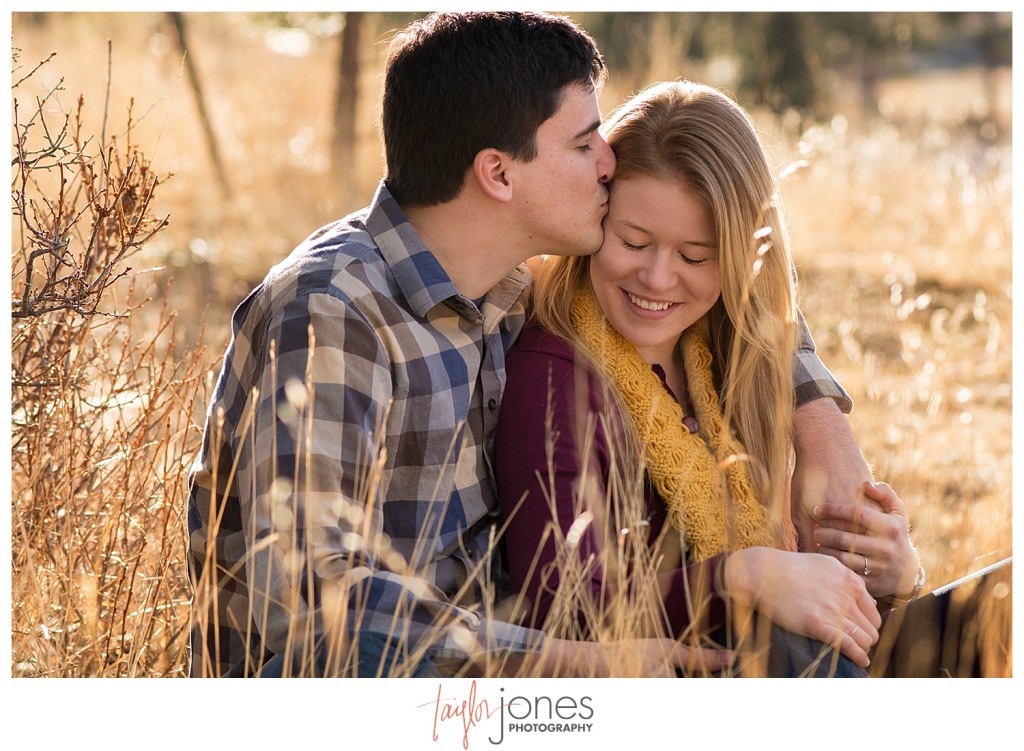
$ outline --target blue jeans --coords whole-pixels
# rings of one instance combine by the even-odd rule
[[[867,671],[833,648],[818,641],[789,632],[773,624],[768,662],[768,677],[809,677],[862,678],[868,676]]]
[[[763,667],[765,677],[776,678],[810,677],[819,678],[829,677],[850,678],[868,677],[867,671],[833,648],[819,641],[787,631],[772,623],[767,646],[767,659]],[[726,630],[722,629],[712,635],[712,639],[722,647],[733,647]],[[756,646],[764,645],[764,639],[757,635],[750,640]],[[739,677],[744,675],[734,671],[728,674]]]
[[[343,677],[356,677],[362,678],[387,677],[402,665],[402,651],[398,647],[395,639],[377,632],[363,631],[358,633],[358,661],[355,675],[347,674]],[[327,664],[327,647],[321,642],[317,647],[312,658],[312,676],[308,667],[301,674],[308,677],[342,677],[331,674]],[[285,654],[278,654],[266,662],[258,674],[258,677],[281,678],[285,665]],[[412,671],[412,677],[422,677],[433,678],[441,675],[429,658],[423,657]],[[301,650],[296,650],[292,664],[297,666],[302,664]],[[353,639],[352,632],[349,639]]]

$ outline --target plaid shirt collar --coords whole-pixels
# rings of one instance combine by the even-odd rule
[[[430,309],[452,297],[460,294],[435,256],[425,245],[382,180],[370,205],[366,220],[367,229],[380,249],[411,309],[420,316],[425,316]]]
[[[382,179],[366,214],[365,226],[380,250],[411,310],[422,318],[438,304],[445,303],[467,318],[475,319],[483,313],[485,332],[490,333],[519,300],[532,279],[529,269],[522,263],[487,293],[482,311],[478,311],[456,288],[435,255],[428,249],[386,186]],[[511,322],[517,333],[522,321]]]

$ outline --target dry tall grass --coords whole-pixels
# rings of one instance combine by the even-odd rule
[[[188,594],[184,563],[184,472],[198,445],[204,376],[216,361],[194,346],[205,322],[213,353],[225,343],[230,309],[266,269],[313,228],[366,201],[379,174],[379,148],[373,126],[381,45],[366,44],[358,167],[361,197],[351,204],[332,192],[332,175],[325,171],[333,48],[315,37],[305,58],[271,51],[269,32],[238,15],[214,15],[193,24],[196,62],[205,79],[236,192],[231,202],[220,197],[165,21],[161,15],[66,15],[35,25],[27,15],[14,16],[14,45],[22,50],[14,83],[57,47],[57,56],[13,90],[22,126],[33,120],[33,139],[16,149],[13,244],[12,671],[15,675],[183,675]],[[806,313],[822,356],[855,398],[854,429],[878,477],[892,484],[906,500],[932,588],[1011,554],[1011,151],[1006,125],[971,108],[940,107],[947,121],[910,107],[918,81],[885,83],[886,117],[862,118],[850,111],[823,126],[757,113],[782,165],[807,162],[783,181]],[[981,76],[963,73],[946,78],[940,94],[956,104],[984,96]],[[607,111],[630,92],[615,88],[615,71],[601,102]],[[106,38],[113,38],[112,94],[107,101]],[[659,77],[693,70],[662,56]],[[73,301],[44,312],[46,284],[56,300]],[[994,80],[1000,93],[1008,90],[1008,76]],[[172,224],[150,237],[164,215]]]

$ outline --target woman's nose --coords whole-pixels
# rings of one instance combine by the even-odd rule
[[[640,281],[652,292],[661,292],[671,289],[677,282],[677,276],[670,254],[656,251],[646,254],[645,261],[638,274]]]

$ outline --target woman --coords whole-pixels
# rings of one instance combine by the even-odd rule
[[[812,665],[786,654],[766,668],[769,673],[862,674],[881,622],[877,604],[865,584],[868,557],[835,549],[834,556],[796,552],[788,505],[793,401],[792,359],[797,337],[794,272],[775,186],[765,154],[746,113],[723,94],[699,84],[677,82],[654,85],[619,109],[604,126],[617,158],[602,248],[592,257],[548,257],[536,270],[535,319],[508,354],[506,385],[495,445],[497,479],[507,525],[505,548],[514,590],[521,592],[533,620],[570,636],[651,632],[742,647],[770,632],[773,643],[792,634],[809,641]],[[902,503],[886,485],[866,485],[866,496],[902,514]],[[834,645],[852,664],[817,646]],[[770,618],[770,631],[753,616]]]

